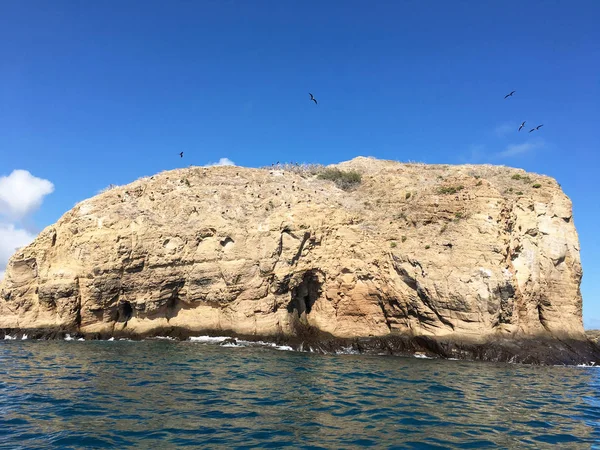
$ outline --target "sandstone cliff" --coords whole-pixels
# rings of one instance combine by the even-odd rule
[[[307,327],[339,338],[400,335],[495,337],[540,335],[584,339],[580,287],[582,272],[570,201],[555,180],[516,169],[486,165],[439,165],[405,164],[362,157],[337,165],[339,169],[360,171],[363,180],[354,190],[344,191],[333,183],[299,171],[222,167],[177,169],[117,187],[78,204],[55,224],[46,228],[32,244],[18,251],[10,261],[0,287],[0,329],[57,328],[84,332],[145,334],[172,327],[197,332],[210,331],[262,336],[290,336]]]

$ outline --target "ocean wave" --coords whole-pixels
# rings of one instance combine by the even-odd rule
[[[342,355],[355,355],[360,353],[359,351],[355,349],[350,346],[346,347],[342,347],[341,349],[335,351],[335,354]]]
[[[211,337],[213,336],[194,336],[189,338],[189,340],[193,342],[208,343],[219,343],[231,338],[223,336]]]
[[[279,345],[271,342],[259,341],[250,341],[224,336],[196,336],[189,338],[189,341],[199,343],[218,345],[222,347],[236,348],[243,347],[265,347],[283,351],[293,351],[293,347],[286,345]]]
[[[434,448],[529,448],[533,447],[590,448],[600,440],[597,424],[600,413],[598,376],[593,371],[560,367],[507,366],[480,362],[450,364],[439,358],[422,363],[411,358],[323,357],[301,353],[277,353],[270,350],[283,347],[269,341],[252,342],[233,338],[209,339],[248,348],[237,351],[216,344],[204,346],[188,342],[167,343],[178,351],[164,351],[164,341],[150,340],[130,344],[136,348],[123,351],[128,345],[109,344],[91,340],[79,345],[50,340],[41,346],[22,341],[20,332],[16,341],[0,347],[0,394],[2,401],[0,448],[82,448],[178,448],[186,445],[198,448],[297,447],[299,435],[305,447],[340,448]],[[74,340],[81,335],[72,333]]]

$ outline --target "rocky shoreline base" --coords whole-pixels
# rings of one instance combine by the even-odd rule
[[[277,345],[290,347],[294,350],[324,354],[349,353],[372,355],[407,356],[419,356],[435,358],[545,365],[600,365],[600,346],[589,339],[560,338],[545,336],[502,337],[486,338],[391,335],[380,337],[339,338],[313,329],[306,329],[294,336],[285,335],[271,336],[242,335],[221,330],[204,330],[200,332],[176,327],[157,328],[151,332],[143,334],[129,333],[125,330],[108,333],[83,333],[77,330],[62,328],[0,329],[0,340],[9,339],[60,340],[66,339],[105,340],[113,338],[120,339],[141,340],[162,337],[168,337],[174,340],[184,341],[199,336],[218,336],[254,342],[270,342]]]

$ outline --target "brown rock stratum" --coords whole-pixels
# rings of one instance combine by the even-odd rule
[[[361,157],[337,165],[339,169],[360,171],[363,180],[353,191],[340,190],[334,183],[292,171],[235,167],[189,168],[169,171],[113,189],[81,202],[11,258],[0,286],[0,328],[7,330],[59,330],[102,335],[148,335],[178,330],[191,334],[214,333],[291,339],[308,335],[334,339],[365,338],[386,339],[414,337],[437,342],[505,342],[536,338],[587,342],[582,325],[581,270],[578,236],[573,222],[571,202],[554,179],[506,167],[483,165],[437,165],[407,164]]]

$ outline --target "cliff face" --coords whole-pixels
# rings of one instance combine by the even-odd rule
[[[0,329],[59,328],[89,332],[142,334],[174,326],[196,332],[208,330],[261,336],[293,334],[306,325],[338,337],[386,336],[392,334],[443,336],[553,336],[583,339],[582,304],[579,288],[582,275],[578,239],[572,217],[571,202],[553,179],[506,167],[405,164],[360,157],[338,165],[339,169],[362,172],[362,183],[353,191],[342,191],[334,183],[290,171],[225,167],[180,169],[145,178],[81,202],[11,258],[0,288]]]

